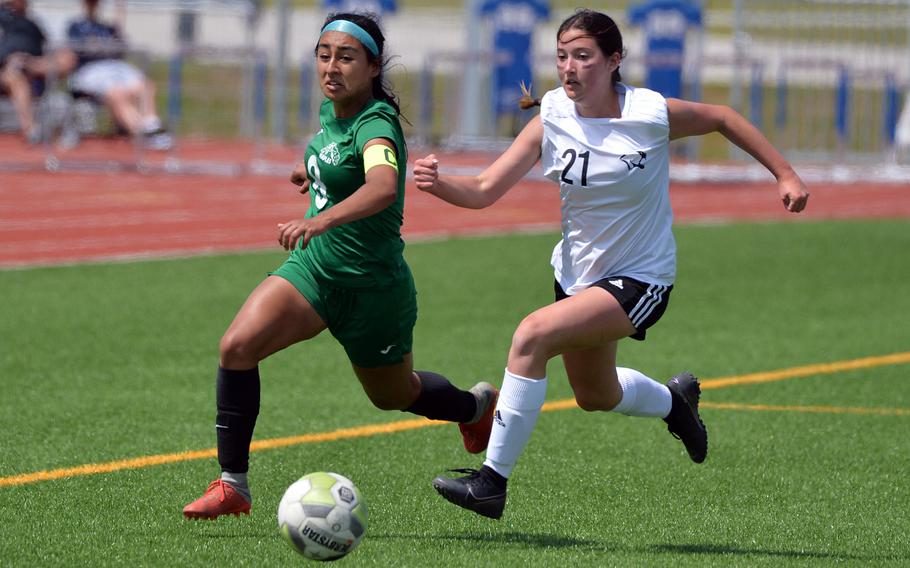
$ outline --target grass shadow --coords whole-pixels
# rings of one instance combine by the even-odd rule
[[[372,539],[403,540],[416,540],[480,542],[486,542],[504,545],[518,545],[541,548],[568,548],[603,552],[619,550],[616,546],[598,540],[584,539],[549,534],[514,532],[501,532],[503,533],[487,534],[472,533],[466,534],[386,534],[380,533],[368,535]]]
[[[571,549],[580,551],[604,553],[628,552],[691,555],[774,557],[784,559],[803,560],[816,559],[836,562],[853,561],[865,562],[888,561],[907,561],[910,556],[900,555],[866,555],[806,550],[781,550],[743,547],[718,544],[659,544],[646,547],[630,547],[595,539],[585,539],[551,534],[516,532],[512,531],[499,533],[472,533],[435,535],[427,534],[407,534],[373,533],[368,538],[378,540],[402,540],[413,541],[417,540],[486,543],[531,547],[543,549]]]
[[[792,550],[779,550],[756,548],[749,548],[727,545],[699,544],[661,544],[638,549],[642,552],[652,552],[669,554],[758,556],[775,557],[794,559],[825,559],[835,561],[861,561],[908,560],[910,557],[898,555],[860,555],[845,553],[834,553],[818,551]]]

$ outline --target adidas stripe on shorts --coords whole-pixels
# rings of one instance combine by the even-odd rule
[[[673,286],[646,283],[638,280],[622,276],[604,278],[590,285],[604,289],[616,298],[628,316],[637,332],[629,337],[641,341],[645,339],[647,329],[656,323],[665,312]],[[558,282],[554,282],[555,300],[559,301],[568,297]]]

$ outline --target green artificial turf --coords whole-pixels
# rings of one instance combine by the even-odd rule
[[[253,452],[250,479],[255,498],[251,517],[188,522],[179,513],[218,473],[212,457],[17,485],[0,480],[0,566],[274,566],[306,563],[277,535],[277,502],[287,485],[310,471],[336,471],[354,479],[369,505],[370,521],[364,541],[342,564],[354,566],[897,566],[910,564],[910,440],[909,363],[812,373],[796,378],[704,389],[702,415],[710,431],[710,454],[704,465],[693,465],[659,420],[567,409],[544,412],[510,483],[509,501],[502,521],[487,520],[443,502],[428,482],[449,467],[479,467],[482,458],[464,453],[456,427],[445,425]],[[219,337],[250,290],[284,258],[280,251],[198,258],[0,271],[0,376],[4,384],[0,405],[0,478],[6,480],[35,472],[214,447],[214,382]],[[678,227],[679,273],[669,310],[643,343],[625,340],[620,345],[619,362],[660,380],[687,368],[704,380],[909,352],[910,223],[903,221],[782,223]],[[420,309],[414,352],[417,368],[441,371],[464,388],[481,379],[499,384],[512,331],[524,315],[551,300],[552,276],[547,262],[556,234],[461,239],[409,244],[406,253],[418,284]],[[412,415],[375,410],[360,390],[339,346],[327,334],[268,358],[262,365],[262,405],[256,441],[408,420]],[[571,398],[560,363],[550,364],[549,402]],[[710,406],[723,403],[746,405],[732,410]]]

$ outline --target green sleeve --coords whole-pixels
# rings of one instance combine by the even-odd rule
[[[397,123],[397,118],[393,119],[384,113],[375,113],[361,122],[357,129],[355,136],[355,152],[358,157],[362,157],[364,145],[369,141],[378,138],[385,138],[392,142],[396,148],[396,155],[400,157],[402,150],[399,146],[400,134],[400,129]]]

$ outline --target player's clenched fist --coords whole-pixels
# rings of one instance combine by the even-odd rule
[[[305,162],[301,161],[296,164],[289,181],[298,187],[298,191],[302,194],[308,193],[310,182],[307,176],[307,170]]]
[[[422,158],[414,161],[413,174],[415,182],[417,188],[423,191],[428,191],[433,189],[438,179],[438,161],[434,153]]]

